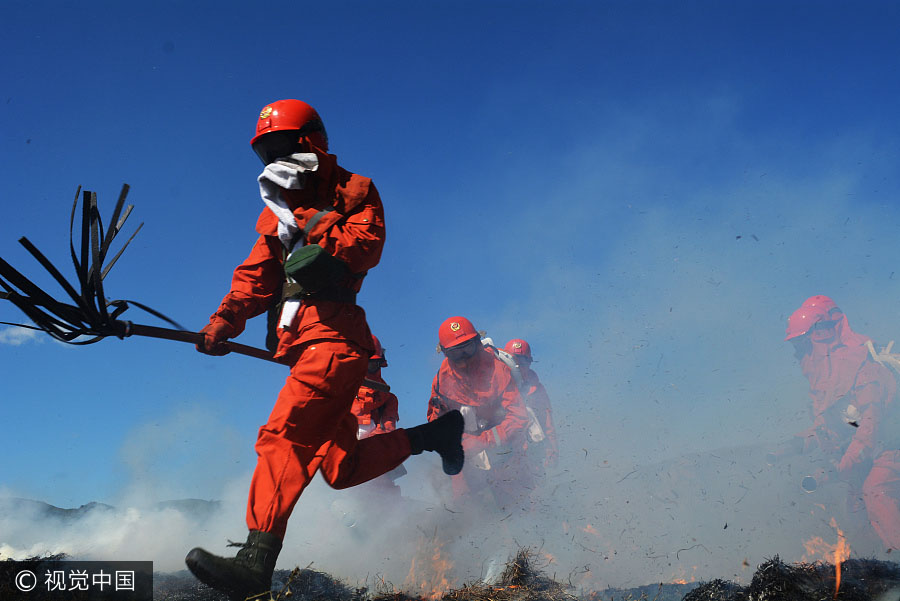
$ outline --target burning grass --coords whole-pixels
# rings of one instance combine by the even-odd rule
[[[841,563],[842,580],[836,589],[836,566],[825,562],[786,564],[776,556],[759,566],[749,587],[719,579],[699,584],[655,584],[627,590],[612,589],[575,595],[571,586],[547,577],[535,564],[535,553],[524,547],[507,563],[498,581],[494,583],[475,582],[443,592],[437,591],[431,596],[419,596],[393,590],[389,584],[382,582],[374,592],[364,588],[352,588],[321,572],[296,569],[284,580],[285,584],[271,594],[273,601],[632,601],[852,601],[895,600],[900,598],[900,564],[869,559],[849,559]],[[219,597],[163,597],[155,595],[154,599],[170,601],[218,601]]]
[[[870,559],[849,559],[841,563],[842,580],[836,590],[836,566],[826,562],[786,564],[776,556],[759,566],[749,586],[719,579],[698,584],[654,584],[632,589],[611,589],[574,595],[572,586],[558,582],[546,576],[534,565],[535,555],[530,549],[520,549],[514,558],[510,560],[496,583],[473,582],[456,589],[437,591],[431,596],[412,595],[406,592],[395,591],[389,583],[381,582],[371,590],[366,587],[354,588],[322,572],[307,568],[276,572],[271,595],[260,601],[423,601],[798,601],[895,601],[900,598],[900,564]],[[185,571],[175,575],[167,574],[155,576],[154,597],[155,601],[227,601],[226,597],[200,584]]]
[[[786,564],[776,556],[758,567],[749,587],[742,587],[719,580],[702,584],[684,597],[684,601],[870,601],[878,599],[888,599],[894,601],[900,597],[900,564],[869,559],[849,559],[842,562],[840,571],[833,565],[825,562]]]
[[[451,590],[441,596],[441,601],[555,601],[574,600],[578,598],[567,592],[567,587],[543,575],[534,565],[534,553],[529,549],[520,549],[514,558],[507,563],[497,583],[491,584],[476,582],[455,590]]]
[[[354,588],[324,573],[308,568],[276,571],[273,581],[273,591],[263,600],[287,601],[436,601],[578,601],[577,597],[568,592],[569,587],[543,575],[534,565],[534,553],[529,549],[520,549],[514,558],[508,562],[498,581],[492,584],[477,582],[467,584],[460,588],[447,591],[437,591],[430,597],[414,595],[394,590],[390,583],[380,582],[371,590],[367,587]],[[154,600],[159,601],[226,601],[226,597],[199,583],[186,571],[175,574],[157,574],[154,584]]]
[[[601,593],[594,592],[581,596],[573,594],[573,586],[561,583],[545,575],[535,564],[536,555],[531,549],[523,548],[507,563],[496,583],[472,582],[460,588],[434,592],[430,595],[417,595],[395,590],[390,583],[380,581],[373,587],[353,587],[325,573],[308,568],[276,571],[273,581],[273,589],[270,594],[253,600],[266,601],[582,601],[680,601],[689,585],[659,584],[626,591],[610,589]],[[199,583],[186,570],[175,574],[157,574],[154,581],[154,601],[227,601],[227,597]]]
[[[310,568],[275,571],[272,592],[251,601],[873,601],[897,601],[900,597],[900,564],[871,559],[847,559],[841,563],[839,584],[835,565],[825,562],[785,564],[776,556],[758,566],[749,587],[719,579],[698,584],[655,584],[627,590],[617,589],[574,594],[573,587],[548,577],[534,564],[535,553],[524,547],[506,565],[496,583],[473,582],[456,589],[437,591],[427,597],[394,590],[390,583],[381,580],[372,587],[353,587],[325,573]],[[228,601],[227,597],[201,584],[185,570],[174,574],[154,574],[154,601]],[[38,558],[43,562],[64,561],[65,555]]]

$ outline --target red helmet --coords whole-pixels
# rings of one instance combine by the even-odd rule
[[[449,318],[442,323],[439,329],[439,344],[444,350],[461,344],[479,336],[479,335],[470,321],[463,317],[455,316]]]
[[[380,360],[382,363],[382,367],[386,367],[388,365],[385,356],[384,350],[378,338],[373,334],[372,337],[373,344],[375,348],[375,352],[370,356],[370,360]]]
[[[513,355],[521,356],[529,361],[533,361],[530,345],[525,340],[519,339],[512,339],[505,345],[504,350]]]
[[[296,99],[285,99],[268,104],[260,112],[256,127],[256,134],[251,140],[251,144],[265,162],[267,158],[260,154],[259,142],[262,137],[275,132],[287,132],[276,137],[281,143],[277,146],[294,145],[303,137],[308,138],[311,144],[327,152],[328,148],[328,142],[327,133],[321,119],[315,109],[306,103]],[[276,139],[270,136],[266,140]]]
[[[816,295],[805,300],[799,309],[798,309],[789,317],[785,340],[789,340],[804,335],[818,322],[831,320],[832,310],[840,311],[834,301],[829,297],[822,295]]]
[[[807,299],[802,303],[801,307],[818,307],[825,311],[826,313],[832,309],[838,308],[837,307],[836,303],[829,297],[822,295],[815,295]]]

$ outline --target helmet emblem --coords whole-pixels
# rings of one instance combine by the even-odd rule
[[[449,327],[451,331],[455,332],[459,330],[461,326],[458,322],[452,322]]]
[[[272,114],[273,110],[271,106],[267,106],[261,111],[259,119],[266,119]]]
[[[522,348],[522,346],[521,342],[516,342],[512,344],[513,348],[518,349]]]

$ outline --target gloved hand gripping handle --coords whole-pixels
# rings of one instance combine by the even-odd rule
[[[134,336],[140,336],[177,341],[194,344],[202,344],[204,336],[198,332],[186,331],[132,323],[128,321],[119,320],[115,322],[117,328],[116,337],[123,338]],[[279,358],[275,358],[270,351],[230,341],[224,343],[231,352],[280,364],[286,364]],[[367,387],[386,392],[390,392],[390,386],[384,383],[366,378],[362,381]]]

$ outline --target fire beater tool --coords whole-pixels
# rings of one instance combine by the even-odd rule
[[[109,222],[110,227],[105,229],[99,212],[96,193],[77,188],[70,219],[70,251],[76,279],[70,283],[56,266],[24,236],[18,240],[70,297],[65,301],[55,299],[0,257],[0,298],[13,302],[35,325],[1,322],[3,324],[43,331],[61,342],[77,345],[91,344],[112,336],[123,339],[134,335],[198,344],[204,339],[202,334],[187,330],[165,315],[141,303],[131,300],[107,300],[102,282],[143,225],[139,226],[112,258],[106,261],[115,240],[133,209],[133,205],[124,206],[129,186],[124,184]],[[135,306],[177,328],[173,329],[133,323],[119,318],[130,306]],[[233,342],[225,342],[231,352],[282,364],[270,351]],[[79,245],[75,244],[75,221],[80,196],[81,201]],[[365,378],[364,385],[389,392],[389,385]]]

